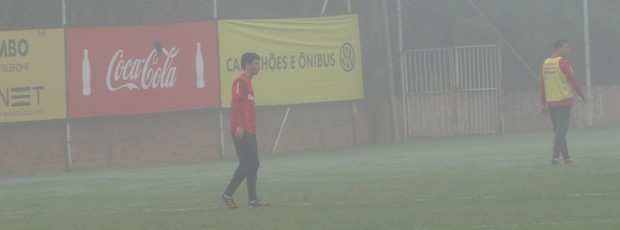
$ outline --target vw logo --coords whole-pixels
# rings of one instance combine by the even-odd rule
[[[341,47],[340,52],[340,62],[341,66],[344,71],[349,72],[354,69],[355,63],[355,53],[352,45],[348,43],[344,43]]]

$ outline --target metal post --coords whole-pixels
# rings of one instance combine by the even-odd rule
[[[225,144],[225,134],[223,116],[223,111],[220,105],[219,113],[220,143],[220,158],[223,159],[226,151]],[[213,18],[216,19],[218,18],[217,4],[217,0],[213,0]],[[220,96],[220,102],[221,100],[221,94]],[[219,49],[218,52],[219,54]]]
[[[288,106],[287,110],[284,117],[275,142],[272,152],[272,154],[274,154],[276,150],[279,143],[280,138],[284,127],[290,111],[291,106]]]
[[[213,0],[213,10],[214,18],[217,19],[218,17],[217,4],[217,0]]]
[[[221,108],[220,107],[219,113],[220,137],[220,148],[221,146],[220,158],[224,159],[225,151],[224,134],[223,114],[223,113]]]
[[[400,60],[401,80],[401,96],[402,100],[403,120],[404,127],[408,127],[408,123],[407,120],[408,116],[406,107],[408,98],[408,96],[405,91],[405,79],[407,76],[405,75],[403,49],[404,49],[403,42],[403,33],[401,0],[397,0],[397,13],[398,31],[399,53]],[[404,140],[408,142],[408,128],[403,128],[404,136]]]
[[[503,134],[505,133],[504,107],[504,93],[503,80],[504,82],[503,75],[502,53],[502,50],[501,41],[498,41],[498,47],[496,53],[497,57],[497,61],[496,66],[498,69],[498,79],[497,84],[499,97],[498,98],[499,109],[500,129],[500,133]]]
[[[67,150],[66,157],[66,170],[68,171],[72,171],[72,158],[71,143],[70,124],[69,120],[67,120],[66,123],[66,146]]]
[[[389,84],[389,100],[391,117],[393,141],[398,141],[398,133],[396,113],[396,107],[394,77],[392,54],[391,47],[392,47],[389,29],[388,9],[387,4],[387,0],[383,0],[383,22],[384,38],[385,44],[384,48],[386,51],[387,76]]]
[[[328,1],[329,0],[324,0],[324,2],[320,16],[322,17],[324,15]]]
[[[468,0],[469,4],[477,11],[488,26],[497,34],[501,41],[505,43],[505,44],[511,51],[511,52],[515,54],[515,55],[526,68],[530,73],[532,77],[538,81],[539,79],[539,75],[529,66],[525,60],[516,50],[511,44],[504,36],[491,22],[488,18],[472,0]]]
[[[589,27],[588,4],[588,0],[583,0],[584,27],[585,55],[586,55],[585,59],[586,71],[586,97],[588,101],[592,100],[591,84],[590,59],[590,55],[589,32]],[[593,120],[593,113],[592,102],[587,104],[588,114],[588,126],[592,126]]]
[[[347,0],[347,12],[350,13],[351,13],[352,10],[351,5],[351,0]]]
[[[66,24],[66,5],[65,0],[62,0],[62,25],[65,26]]]
[[[358,142],[357,137],[357,129],[356,125],[357,121],[357,105],[355,101],[353,103],[352,110],[353,108],[352,115],[352,129],[353,143],[355,146]]]
[[[66,171],[72,171],[73,167],[72,166],[72,159],[71,140],[70,123],[68,117],[66,120],[66,151],[67,149],[66,156],[66,161],[65,168],[66,166]],[[66,4],[65,0],[61,0],[62,16],[62,23],[63,27],[66,26],[67,19],[66,18]]]

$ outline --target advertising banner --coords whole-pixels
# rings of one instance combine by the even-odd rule
[[[246,20],[222,20],[218,22],[220,53],[220,76],[222,96],[222,106],[230,108],[230,95],[233,80],[243,71],[241,65],[241,55],[245,52],[255,52],[261,57],[261,70],[252,82],[254,87],[257,105],[268,105],[295,104],[317,102],[350,100],[363,98],[363,86],[358,19],[357,15],[347,15],[332,17],[284,19]]]
[[[43,29],[41,30],[7,31],[0,32],[0,122],[14,122],[40,120],[62,119],[67,118],[65,56],[64,29]]]
[[[67,29],[68,96],[69,118],[79,117],[106,116],[154,113],[219,107],[219,93],[216,23],[212,22],[161,25],[85,28]]]

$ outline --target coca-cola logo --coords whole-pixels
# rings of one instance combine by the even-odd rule
[[[106,77],[107,89],[113,92],[125,88],[130,90],[137,89],[157,89],[170,88],[174,87],[177,78],[176,73],[177,67],[173,65],[174,59],[179,52],[178,48],[174,47],[160,55],[154,48],[146,58],[125,59],[125,53],[123,49],[116,51],[109,63]],[[163,64],[159,64],[161,57],[165,57]]]

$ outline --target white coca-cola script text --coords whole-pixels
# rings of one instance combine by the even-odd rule
[[[176,80],[176,66],[173,66],[174,59],[179,52],[178,48],[174,47],[168,52],[158,54],[154,48],[145,59],[138,58],[132,59],[128,58],[124,60],[124,50],[120,49],[115,53],[109,63],[106,79],[108,90],[113,92],[123,88],[134,89],[145,89],[170,88],[174,87]],[[160,57],[164,57],[163,66],[158,64]]]

